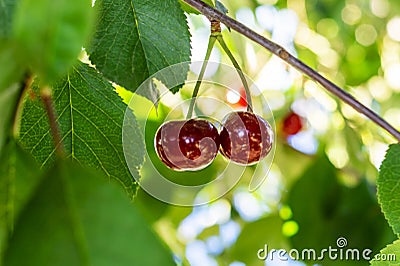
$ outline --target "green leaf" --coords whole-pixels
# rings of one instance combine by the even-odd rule
[[[18,99],[20,95],[20,88],[19,84],[15,83],[14,85],[10,87],[6,90],[0,90],[0,114],[1,112],[0,121],[0,154],[2,154],[2,149],[4,144],[6,140],[11,134],[13,118],[15,114],[15,110],[17,106]]]
[[[33,193],[39,183],[41,174],[39,167],[32,157],[25,152],[14,140],[9,140],[0,156],[1,163],[0,168],[0,259],[4,250],[6,241],[12,232],[14,227],[14,224],[18,215]]]
[[[93,11],[90,0],[20,0],[16,8],[15,12],[13,32],[19,47],[20,57],[30,64],[32,71],[38,74],[43,82],[48,83],[52,82],[66,74],[68,70],[75,61],[91,30],[93,22]]]
[[[234,259],[246,263],[246,265],[265,265],[264,261],[258,259],[257,255],[257,251],[264,248],[267,244],[268,250],[277,249],[288,248],[288,245],[287,241],[283,235],[281,230],[283,222],[279,216],[271,215],[260,219],[254,222],[249,223],[244,226],[232,250]]]
[[[221,12],[225,14],[227,14],[229,11],[228,10],[223,3],[217,0],[216,1],[216,9]]]
[[[359,133],[354,129],[348,125],[345,125],[343,131],[343,136],[346,142],[346,148],[348,152],[349,158],[350,163],[351,161],[351,166],[357,169],[361,173],[365,173],[371,169],[376,169],[370,162],[367,157],[367,153],[363,149],[364,144],[361,139]],[[375,172],[374,177],[377,176]]]
[[[400,144],[391,144],[385,158],[380,168],[380,172],[379,177],[377,181],[377,191],[379,202],[381,206],[383,212],[390,225],[393,229],[396,234],[400,234]]]
[[[313,165],[308,168],[291,188],[288,197],[288,204],[292,210],[293,214],[292,219],[298,224],[299,228],[298,233],[291,238],[292,246],[300,250],[312,247],[318,252],[330,246],[336,247],[336,242],[339,237],[343,237],[347,239],[348,244],[345,248],[355,248],[362,250],[367,248],[377,252],[387,243],[393,241],[395,237],[391,231],[381,212],[372,189],[364,179],[356,187],[348,187],[338,182],[337,171],[325,156],[316,160]],[[361,261],[347,261],[345,265],[363,265]],[[325,260],[322,265],[337,265],[335,261]]]
[[[0,68],[1,66],[0,75],[0,93],[12,86],[16,82],[20,79],[25,69],[19,61],[18,53],[16,50],[15,46],[12,42],[0,39]]]
[[[378,74],[381,67],[381,59],[378,45],[374,44],[368,47],[365,47],[355,42],[353,38],[347,40],[343,40],[343,44],[346,45],[348,51],[347,56],[343,56],[341,59],[341,71],[346,79],[346,83],[350,86],[356,86],[363,83],[368,81],[371,77]],[[351,34],[354,36],[352,31],[349,35]]]
[[[21,85],[19,82],[22,76],[23,70],[18,64],[15,48],[10,41],[0,41],[0,68],[1,66],[0,75],[0,131],[0,155],[2,152],[2,148],[6,140],[12,132],[13,121],[18,105],[18,101],[22,91]]]
[[[171,65],[183,62],[190,61],[190,36],[185,16],[179,5],[178,1],[174,0],[153,1],[131,0],[116,1],[108,0],[97,0],[96,5],[100,13],[100,17],[92,43],[88,50],[92,62],[96,67],[107,78],[134,92],[140,84],[153,74]],[[180,73],[175,73],[180,83],[185,81],[188,69],[187,63]],[[160,80],[169,87],[169,79],[166,77]],[[157,92],[153,92],[148,95],[157,95]],[[145,94],[150,100],[154,102],[152,98]],[[156,87],[148,86],[150,90]]]
[[[23,71],[18,65],[16,57],[17,58],[14,47],[9,41],[0,41],[0,66],[2,66],[0,72],[0,148],[0,157],[3,153],[3,146],[12,133],[13,128],[13,120],[16,113],[16,109],[18,108],[18,102],[21,95],[22,86],[18,82],[22,75]],[[3,12],[5,17],[11,11],[7,5],[13,2],[9,1],[4,2],[0,2],[1,5],[5,5],[4,8],[0,8],[0,14]],[[5,18],[1,14],[0,19],[0,25]]]
[[[380,253],[374,256],[374,258],[370,263],[371,266],[385,266],[400,265],[400,240],[396,240],[391,244],[386,247],[380,251]]]
[[[122,127],[125,111],[127,107],[116,93],[110,83],[92,68],[87,65],[80,63],[71,70],[68,76],[53,85],[53,97],[64,146],[68,156],[82,164],[102,170],[106,175],[119,181],[131,196],[136,192],[137,184],[133,179],[126,164],[122,144]],[[47,165],[53,161],[55,151],[46,114],[39,99],[33,100],[27,99],[22,117],[20,138],[25,148],[43,165]],[[134,117],[128,120],[135,123],[124,126],[124,130],[132,131],[136,138],[130,140],[130,144],[137,148],[134,154],[125,154],[137,169],[143,164],[144,152],[144,141]],[[139,173],[135,172],[136,177],[139,178]],[[34,85],[34,91],[39,89]],[[127,115],[134,115],[128,111]]]
[[[192,7],[188,4],[182,0],[179,0],[179,2],[181,5],[181,7],[186,13],[201,14],[198,10]],[[215,7],[214,1],[212,0],[201,0],[205,3],[211,6],[211,7]]]
[[[9,35],[11,31],[11,26],[12,18],[15,6],[17,1],[15,0],[0,0],[0,38],[9,36]]]
[[[141,265],[145,266],[158,265],[173,265],[172,254],[167,251],[148,227],[145,221],[119,188],[106,180],[103,176],[69,162],[57,162],[46,175],[34,195],[21,214],[16,224],[15,229],[4,257],[5,266],[10,265],[17,266],[21,265],[44,266],[94,265],[98,266],[121,265]]]

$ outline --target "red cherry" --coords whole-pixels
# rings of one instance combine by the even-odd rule
[[[200,170],[208,166],[214,159],[218,152],[220,141],[218,131],[214,125],[208,121],[203,119],[191,119],[186,121],[182,120],[178,121],[169,121],[160,126],[156,134],[155,143],[155,148],[158,156],[165,165],[172,169],[179,171],[192,170],[190,171]]]
[[[245,165],[251,165],[256,163],[267,155],[271,151],[273,140],[273,132],[269,123],[259,116],[254,113],[243,111],[229,113],[225,118],[224,117],[222,130],[220,134],[221,146],[220,151],[225,157],[238,164]]]
[[[288,113],[283,120],[283,122],[282,131],[287,135],[294,135],[298,133],[303,127],[303,122],[300,116],[297,114],[293,112]]]
[[[240,95],[240,98],[237,104],[242,107],[247,107],[246,93],[244,88],[242,86],[239,91]]]

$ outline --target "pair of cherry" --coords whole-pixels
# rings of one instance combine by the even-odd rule
[[[179,171],[192,170],[190,171],[200,170],[210,165],[220,150],[222,155],[236,164],[245,165],[253,165],[266,156],[271,151],[273,140],[273,133],[271,127],[268,122],[261,117],[251,112],[246,111],[230,112],[223,120],[220,134],[212,123],[204,119],[196,118],[187,120],[169,121],[160,126],[156,134],[155,141],[155,148],[158,156],[165,165],[174,170]]]

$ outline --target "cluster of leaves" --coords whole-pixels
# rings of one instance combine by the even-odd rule
[[[382,210],[394,233],[398,236],[400,235],[400,197],[399,199],[400,191],[400,144],[394,144],[390,146],[385,159],[382,163],[380,170],[380,174],[377,183],[378,192],[377,190],[378,197]],[[400,240],[398,239],[380,251],[380,255],[395,255],[396,261],[391,263],[400,263]],[[388,262],[376,259],[371,262],[371,265],[376,266],[387,265]]]
[[[2,0],[0,6],[0,107],[2,115],[0,122],[0,154],[2,161],[0,169],[0,255],[4,265],[25,265],[27,260],[32,265],[130,265],[134,261],[139,265],[166,265],[173,264],[172,256],[162,245],[130,201],[136,193],[137,185],[132,175],[139,177],[139,169],[143,162],[144,141],[137,124],[133,123],[125,129],[136,133],[137,138],[131,141],[136,153],[128,155],[137,171],[130,173],[126,164],[122,146],[122,126],[125,113],[133,114],[115,91],[111,81],[133,91],[146,79],[154,73],[170,65],[190,60],[190,37],[185,15],[178,1],[172,0],[150,2],[134,0],[119,1],[97,0],[94,7],[89,0],[60,1]],[[57,121],[50,121],[41,99],[43,87],[52,89],[52,102]],[[61,143],[54,143],[50,123],[57,123],[61,137]],[[79,62],[76,58],[88,53],[92,64]],[[59,145],[66,156],[57,156],[56,149]],[[154,90],[143,95],[154,101]],[[183,70],[181,79],[185,79],[187,70]]]

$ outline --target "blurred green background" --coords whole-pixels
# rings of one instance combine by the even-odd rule
[[[369,265],[367,260],[331,260],[299,262],[291,260],[259,260],[256,253],[267,244],[269,249],[302,250],[310,247],[318,251],[328,247],[339,248],[336,242],[341,236],[347,240],[346,248],[372,249],[371,257],[395,239],[377,204],[375,181],[388,144],[395,141],[389,134],[325,91],[319,86],[269,53],[265,49],[224,27],[223,36],[248,76],[252,78],[272,109],[276,124],[276,153],[267,179],[257,191],[250,193],[247,187],[249,179],[254,173],[254,167],[249,167],[241,181],[225,196],[208,204],[192,208],[174,206],[158,201],[140,189],[136,202],[154,229],[172,250],[178,263],[185,265],[313,265]],[[394,0],[236,0],[222,1],[229,10],[229,14],[256,31],[278,43],[326,77],[352,94],[359,100],[385,118],[396,128],[400,128],[400,1]],[[149,164],[154,164],[160,173],[177,183],[187,185],[202,184],[214,179],[226,163],[219,155],[211,167],[196,173],[175,173],[161,164],[152,150],[153,138],[146,137],[151,162],[146,162],[142,170],[143,179],[155,173]],[[202,60],[205,54],[210,23],[201,15],[188,15],[192,38],[192,61]],[[157,115],[151,114],[147,123],[147,133],[154,134],[169,113],[175,101],[189,98],[193,87],[187,86],[180,93],[161,101]],[[283,120],[292,111],[302,117],[304,124],[300,132],[289,136],[283,132]],[[200,91],[227,102],[235,109],[243,108],[235,94],[226,90],[208,90],[205,84]],[[230,64],[228,57],[216,46],[210,60]],[[215,69],[208,74],[211,79],[223,79],[226,73]],[[138,119],[146,119],[147,114],[138,112],[145,101],[135,108]],[[118,91],[127,102],[132,94],[118,87]],[[212,197],[209,191],[200,191],[198,198]],[[198,114],[206,112],[207,106],[198,104]],[[230,86],[240,94],[241,83]],[[180,119],[186,114],[182,111]]]

